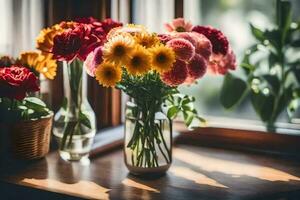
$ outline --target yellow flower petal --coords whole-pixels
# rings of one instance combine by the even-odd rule
[[[117,35],[117,36],[110,38],[109,41],[104,44],[103,52],[103,56],[104,60],[117,66],[120,66],[125,65],[129,62],[134,46],[134,41],[132,37],[127,35]]]
[[[143,47],[139,45],[137,45],[134,50],[131,56],[131,58],[127,65],[125,66],[129,74],[134,75],[142,75],[146,73],[150,70],[151,70],[151,57],[149,52]]]
[[[115,66],[109,63],[102,63],[102,64],[98,66],[95,72],[95,75],[96,79],[99,83],[100,84],[105,87],[113,87],[120,81],[121,81],[122,76],[122,72],[121,68]]]
[[[150,48],[149,51],[151,52],[152,56],[152,68],[160,73],[163,73],[171,70],[175,61],[175,53],[171,48],[167,47],[164,45],[157,45],[157,46]]]

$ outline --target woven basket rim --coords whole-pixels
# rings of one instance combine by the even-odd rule
[[[40,120],[44,119],[48,119],[52,117],[53,117],[54,113],[51,109],[49,112],[50,112],[48,115],[40,117],[41,118],[37,118],[26,120],[21,120],[18,122],[31,122]]]

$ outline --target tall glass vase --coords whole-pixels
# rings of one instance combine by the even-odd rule
[[[143,104],[143,106],[139,106],[132,102],[128,102],[126,106],[125,117],[125,132],[124,155],[125,163],[127,167],[132,174],[145,176],[160,175],[165,173],[170,167],[172,160],[172,121],[168,119],[164,113],[160,111],[160,104]]]
[[[63,105],[55,115],[54,119],[53,132],[56,137],[59,144],[59,152],[61,157],[66,160],[73,161],[77,161],[88,160],[88,155],[91,148],[96,131],[96,123],[95,114],[87,100],[87,76],[83,69],[83,64],[80,60],[76,59],[70,63],[64,62],[63,64],[64,98]]]

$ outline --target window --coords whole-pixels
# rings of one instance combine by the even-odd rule
[[[18,1],[4,0],[0,0],[0,18],[6,20],[0,20],[0,25],[1,29],[0,36],[0,54],[7,54],[13,56],[17,56],[21,52],[27,50],[31,50],[35,49],[35,38],[39,32],[43,25],[43,0],[28,0]]]
[[[183,0],[183,16],[194,24],[211,25],[222,30],[227,35],[234,50],[237,56],[238,64],[241,59],[246,48],[250,46],[254,41],[249,28],[249,21],[262,28],[269,28],[274,20],[275,10],[275,1],[265,1],[255,0],[251,1],[235,0],[200,0]],[[217,76],[209,75],[199,81],[197,85],[190,86],[184,86],[180,88],[182,92],[192,95],[196,97],[196,106],[200,113],[206,116],[217,116],[250,119],[259,120],[249,101],[245,101],[235,109],[228,111],[223,108],[219,101],[219,95],[223,79],[223,76]],[[162,24],[171,21],[174,16],[174,7],[181,1],[168,0],[163,1],[135,1],[133,16],[133,22],[145,25],[154,31],[164,31]],[[292,1],[295,12],[300,6],[299,1]],[[287,121],[287,116],[282,115],[279,121]],[[157,18],[153,18],[153,13],[157,13]],[[299,13],[293,12],[297,15],[293,18],[299,17]]]

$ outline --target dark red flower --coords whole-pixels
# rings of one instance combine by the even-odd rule
[[[191,78],[195,80],[202,77],[206,72],[207,66],[207,64],[205,60],[201,55],[197,54],[195,54],[195,55],[187,65],[188,73],[189,78]]]
[[[90,24],[94,23],[95,22],[99,22],[96,18],[92,17],[79,17],[74,20],[74,21],[79,23]]]
[[[91,34],[93,34],[97,37],[102,40],[105,39],[106,35],[106,33],[102,27],[102,23],[96,19],[92,17],[87,17],[85,18],[77,18],[75,21],[79,23],[85,24],[89,26],[90,26],[91,30]]]
[[[109,18],[106,19],[101,22],[102,23],[102,27],[106,34],[108,34],[110,30],[116,27],[122,26],[122,23],[115,21]]]
[[[4,97],[12,99],[21,100],[25,98],[26,94],[26,93],[31,92],[39,91],[38,80],[38,78],[28,69],[24,67],[20,66],[10,66],[12,67],[7,67],[1,68],[0,66],[0,97]]]
[[[166,72],[161,75],[162,80],[166,85],[173,86],[177,86],[185,82],[186,78],[187,78],[188,74],[187,66],[185,62],[181,60],[176,60],[173,67],[170,71]]]
[[[101,40],[98,37],[91,33],[92,31],[92,27],[85,24],[79,24],[73,28],[67,29],[63,32],[62,33],[55,36],[53,42],[52,52],[54,56],[55,59],[62,61],[70,61],[77,57],[81,60],[85,60],[88,54],[101,44]]]
[[[226,55],[228,51],[229,47],[229,43],[226,37],[221,31],[209,26],[196,26],[191,30],[202,34],[208,38],[212,44],[212,47],[213,53],[217,54],[221,53],[220,54]]]

